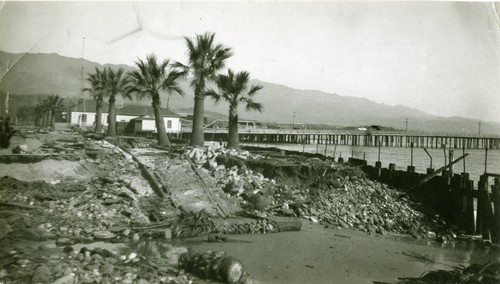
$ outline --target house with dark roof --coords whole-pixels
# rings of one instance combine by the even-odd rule
[[[129,122],[126,128],[132,131],[133,133],[138,132],[157,132],[154,112],[152,106],[134,105],[128,105],[116,111],[116,122]],[[167,133],[179,133],[181,130],[181,116],[167,109],[161,109],[161,111]]]

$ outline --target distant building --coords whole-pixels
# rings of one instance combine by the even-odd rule
[[[145,131],[156,132],[156,124],[155,124],[153,108],[151,106],[135,105],[129,105],[116,110],[116,119],[117,123],[128,123],[126,129],[133,132]],[[77,105],[71,107],[70,124],[88,127],[95,125],[96,111],[96,103],[92,100],[86,100],[85,104],[80,100]],[[161,109],[165,125],[166,131],[169,133],[178,133],[181,129],[181,120],[179,115],[169,110]],[[108,126],[108,111],[109,105],[103,101],[102,126]],[[133,121],[133,126],[129,126],[131,121]]]
[[[96,124],[96,102],[93,100],[79,100],[78,103],[70,108],[70,125],[78,125],[82,127],[89,127]],[[108,111],[108,105],[105,101],[102,104],[102,112],[101,119],[102,125],[107,125]]]
[[[126,128],[127,133],[128,132],[132,131],[133,133],[142,131],[143,132],[149,131],[153,132],[157,132],[154,112],[152,106],[130,105],[116,111],[116,118],[117,122],[129,122]],[[180,115],[166,109],[161,109],[165,126],[167,133],[180,133],[182,124]]]

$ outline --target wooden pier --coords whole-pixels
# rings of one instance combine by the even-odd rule
[[[337,145],[360,146],[375,146],[390,147],[410,147],[413,143],[413,147],[440,148],[446,145],[447,148],[464,149],[500,149],[500,136],[489,135],[479,136],[461,134],[439,133],[403,132],[396,132],[360,131],[356,130],[350,131],[330,131],[286,130],[254,129],[250,130],[240,130],[240,142],[245,143],[276,144],[320,144]],[[227,129],[205,129],[205,141],[227,141]],[[180,139],[189,140],[190,136],[189,132],[180,133]]]

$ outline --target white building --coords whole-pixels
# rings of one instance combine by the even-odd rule
[[[95,125],[96,119],[96,102],[93,100],[86,100],[84,101],[80,100],[77,105],[71,108],[70,121],[70,125],[78,125],[81,127],[89,127]],[[108,105],[106,102],[102,102],[102,112],[101,119],[102,125],[107,125],[108,111]]]
[[[151,106],[135,105],[130,105],[116,110],[116,123],[127,123],[133,121],[134,119],[133,126],[127,126],[127,128],[133,132],[156,132],[156,124],[155,124],[153,108]],[[96,111],[96,103],[92,100],[86,100],[84,105],[82,100],[77,105],[72,108],[70,118],[70,124],[74,125],[78,125],[82,127],[89,127],[95,125]],[[163,117],[167,133],[179,133],[181,130],[181,119],[179,115],[169,110],[163,109],[162,110]],[[102,126],[108,126],[108,104],[103,101]]]
[[[129,105],[117,111],[117,122],[129,122],[126,132],[127,131],[131,133],[140,132],[157,132],[154,113],[152,106]],[[181,130],[181,119],[179,115],[171,111],[166,109],[162,109],[163,118],[167,134],[168,133],[179,133]]]

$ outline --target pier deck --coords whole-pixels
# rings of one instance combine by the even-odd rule
[[[264,143],[275,144],[279,143],[304,144],[321,144],[359,146],[375,146],[390,147],[411,147],[413,142],[413,147],[440,148],[446,145],[447,148],[464,149],[500,149],[500,136],[496,135],[475,135],[444,133],[401,132],[368,131],[354,130],[350,131],[340,130],[321,131],[315,130],[287,130],[265,129],[240,129],[240,141],[244,143]],[[227,141],[227,129],[205,129],[205,140],[210,141]],[[181,139],[189,139],[190,133],[188,132],[180,133]]]

